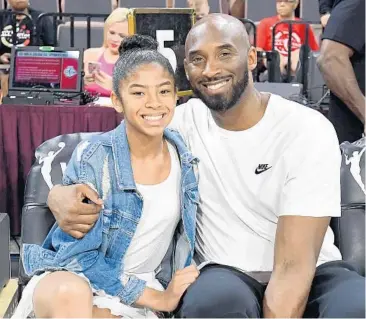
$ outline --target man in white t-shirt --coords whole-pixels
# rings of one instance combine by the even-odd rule
[[[200,203],[197,226],[197,262],[202,264],[201,274],[185,295],[175,316],[188,318],[219,317],[363,317],[365,313],[365,279],[359,275],[346,263],[342,261],[340,252],[334,245],[334,236],[329,226],[330,217],[340,216],[340,152],[334,128],[320,113],[275,95],[257,92],[254,88],[251,72],[256,66],[256,51],[249,43],[247,34],[241,22],[232,17],[224,15],[209,15],[198,22],[189,33],[186,44],[186,72],[197,97],[178,107],[172,124],[182,135],[194,154],[200,158],[198,173],[199,179]],[[96,198],[91,190],[81,185],[70,187],[56,186],[49,194],[49,205],[61,228],[72,235],[82,237],[92,223],[92,217],[86,222],[86,215],[94,215],[100,208],[95,205],[88,206],[80,202],[83,197]],[[75,213],[82,209],[84,214]]]

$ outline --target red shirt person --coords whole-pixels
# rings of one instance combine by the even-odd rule
[[[269,17],[262,20],[260,22],[257,29],[257,46],[258,50],[272,51],[272,37],[273,27],[277,22],[285,20],[302,20],[295,17],[295,10],[298,6],[299,0],[277,0],[276,5],[278,15],[273,17]],[[274,49],[280,53],[281,61],[280,65],[282,74],[286,73],[285,69],[287,65],[287,61],[289,46],[289,25],[284,23],[285,24],[280,24],[276,27],[275,36],[275,44]],[[291,68],[293,75],[296,71],[299,58],[299,52],[301,47],[306,41],[306,24],[293,24],[292,29],[291,54],[292,64]],[[308,41],[309,47],[314,51],[319,51],[319,47],[312,29],[310,26],[309,31],[309,36]]]

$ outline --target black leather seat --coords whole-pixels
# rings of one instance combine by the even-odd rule
[[[25,190],[25,203],[22,210],[22,224],[21,235],[22,243],[33,244],[42,244],[44,240],[55,220],[46,203],[49,191],[52,186],[61,183],[63,172],[76,146],[83,140],[99,133],[76,133],[56,137],[45,142],[36,149],[35,156],[35,162],[29,173]],[[21,288],[26,285],[29,280],[25,273],[20,258],[19,273],[19,285]]]
[[[57,137],[43,143],[36,151],[36,161],[29,174],[25,191],[25,204],[22,211],[22,243],[35,244],[41,244],[55,221],[52,214],[48,208],[46,202],[51,184],[59,184],[62,179],[62,169],[68,162],[74,149],[80,141],[96,133],[85,133],[83,134],[70,134]],[[365,139],[354,144],[345,143],[341,146],[343,153],[343,158],[341,171],[342,197],[342,217],[333,219],[331,225],[335,233],[336,244],[340,249],[345,260],[350,262],[356,267],[360,274],[365,275],[365,198],[360,187],[355,180],[351,172],[349,161],[353,160],[353,165],[357,165],[357,158],[352,156],[365,150]],[[29,280],[25,274],[22,266],[20,263],[19,282],[21,289]],[[363,152],[359,162],[363,183],[365,183],[364,173],[365,156]]]
[[[354,143],[345,142],[341,144],[342,155],[341,178],[342,204],[342,218],[333,218],[331,225],[335,235],[335,243],[340,249],[344,260],[350,262],[357,270],[361,275],[365,276],[365,185],[365,161],[366,139],[364,138]]]

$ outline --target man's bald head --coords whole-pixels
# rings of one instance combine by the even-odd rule
[[[211,39],[223,40],[228,39],[235,39],[236,44],[243,47],[246,51],[251,47],[248,34],[244,25],[241,21],[234,17],[224,14],[209,14],[197,22],[192,28],[188,34],[186,41],[186,55],[191,47],[198,39],[202,39],[204,37]]]

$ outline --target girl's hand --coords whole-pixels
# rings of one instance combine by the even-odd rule
[[[190,285],[195,282],[199,275],[199,271],[195,265],[190,266],[176,272],[173,277],[166,290],[163,294],[163,307],[162,311],[166,311],[169,312],[174,311],[177,307],[179,303],[181,298]]]

